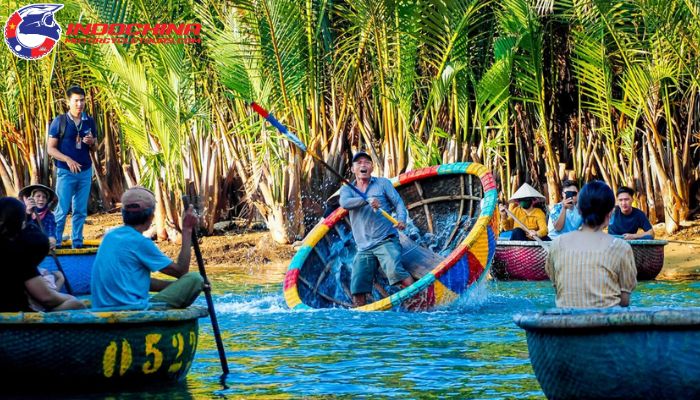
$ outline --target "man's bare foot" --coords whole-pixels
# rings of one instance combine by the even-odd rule
[[[358,294],[352,295],[352,298],[354,307],[360,307],[366,305],[366,294],[364,293],[360,293],[362,294]]]

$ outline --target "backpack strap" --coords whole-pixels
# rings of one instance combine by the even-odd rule
[[[65,132],[67,124],[67,118],[65,113],[59,115],[59,146],[65,134]]]

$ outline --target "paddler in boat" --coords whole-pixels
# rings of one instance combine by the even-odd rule
[[[513,194],[510,200],[510,205],[508,209],[502,204],[498,205],[501,215],[501,231],[513,229],[510,240],[517,241],[531,241],[536,239],[547,241],[551,240],[548,236],[547,218],[543,210],[535,206],[535,202],[544,201],[544,196],[526,182]],[[516,222],[516,219],[526,226],[526,230]]]
[[[404,268],[401,262],[401,254],[402,250],[397,229],[403,230],[408,213],[403,201],[389,179],[381,177],[372,177],[373,163],[371,156],[367,152],[359,151],[352,157],[352,171],[356,178],[354,185],[367,196],[369,202],[364,200],[361,196],[345,185],[340,190],[340,206],[348,210],[352,232],[358,250],[353,262],[351,278],[351,292],[354,306],[358,307],[367,304],[367,295],[372,291],[375,272],[380,264],[390,284],[406,287],[414,283],[414,279]],[[380,207],[388,212],[396,210],[396,218],[399,222],[396,226],[376,212]]]

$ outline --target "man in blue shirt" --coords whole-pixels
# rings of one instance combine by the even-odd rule
[[[559,203],[555,204],[550,213],[548,225],[549,237],[552,239],[562,234],[578,230],[581,226],[583,221],[577,207],[578,191],[578,186],[576,182],[571,180],[566,180],[562,182],[563,190],[563,200]]]
[[[355,186],[366,195],[369,201],[365,201],[362,197],[347,186],[343,186],[340,191],[340,206],[349,211],[351,229],[357,246],[357,253],[354,260],[351,281],[351,291],[354,306],[364,306],[367,301],[367,294],[372,291],[373,279],[379,262],[391,285],[399,283],[404,287],[409,286],[414,282],[413,278],[404,268],[401,262],[401,248],[397,229],[404,230],[407,212],[403,201],[389,179],[378,177],[372,177],[373,165],[371,157],[366,152],[358,152],[353,157],[352,171],[356,176]],[[399,223],[394,227],[390,221],[375,211],[381,208],[388,212],[395,209]]]
[[[197,220],[191,207],[183,214],[182,227],[182,243],[177,263],[172,262],[150,239],[143,236],[143,232],[150,227],[154,217],[155,198],[150,191],[142,187],[135,187],[126,191],[122,197],[122,214],[124,225],[107,233],[100,246],[92,270],[91,285],[92,307],[96,309],[124,310],[142,310],[148,308],[149,302],[164,303],[173,308],[183,308],[191,305],[202,290],[203,279],[198,272],[189,272],[192,230],[195,226]],[[173,281],[151,278],[150,274],[157,271],[180,279]],[[149,290],[160,292],[149,299]]]
[[[625,240],[644,239],[654,239],[654,233],[653,228],[645,214],[640,210],[632,206],[632,197],[635,193],[630,187],[621,186],[617,191],[617,198],[618,206],[613,210],[608,229],[609,234],[622,236]],[[644,231],[637,233],[640,228]]]
[[[57,169],[56,191],[58,198],[58,205],[55,211],[56,227],[56,236],[59,247],[61,243],[67,215],[72,206],[72,246],[77,249],[83,246],[83,225],[87,215],[87,208],[92,178],[92,164],[89,152],[95,148],[97,132],[94,120],[85,114],[85,91],[78,86],[71,86],[66,93],[69,110],[65,115],[60,115],[53,120],[49,127],[48,154],[54,158]]]

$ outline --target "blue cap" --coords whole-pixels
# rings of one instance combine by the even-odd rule
[[[367,153],[363,151],[357,151],[353,156],[352,160],[353,164],[357,159],[361,157],[365,157],[368,158],[372,163],[372,159],[371,156]]]

